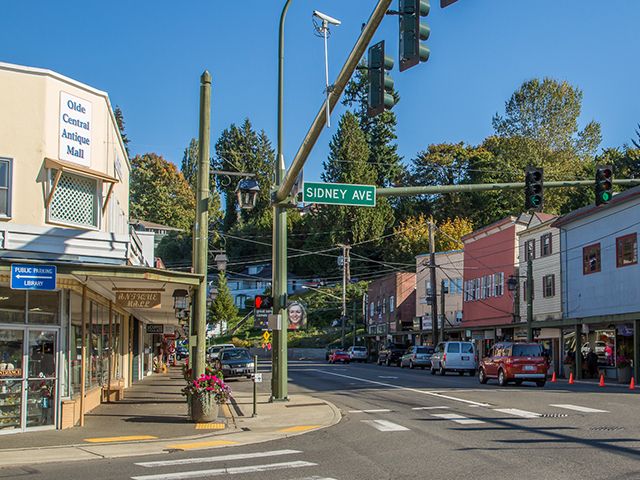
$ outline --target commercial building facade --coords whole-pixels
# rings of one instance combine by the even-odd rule
[[[151,371],[157,346],[166,340],[164,327],[158,332],[157,325],[167,324],[168,338],[174,335],[177,324],[172,299],[174,290],[199,288],[200,276],[154,269],[153,245],[146,253],[143,242],[129,227],[129,182],[130,166],[107,94],[52,71],[0,63],[0,200],[0,434],[46,428],[65,428],[83,422],[84,414],[103,401],[119,397],[125,388]],[[19,281],[19,274],[55,268],[52,289],[41,289],[39,282]]]

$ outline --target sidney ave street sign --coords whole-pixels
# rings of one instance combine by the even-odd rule
[[[328,183],[304,182],[302,202],[305,203],[330,204],[341,205],[375,207],[376,203],[376,187],[372,185],[363,185]]]

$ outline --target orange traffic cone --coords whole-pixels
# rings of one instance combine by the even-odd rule
[[[600,378],[599,386],[602,387],[604,387],[605,386],[604,375],[605,374],[601,373]]]
[[[574,379],[573,372],[570,372],[570,374],[568,384],[574,384]]]
[[[552,375],[551,381],[552,383],[556,383],[556,375],[555,370]]]
[[[632,377],[630,382],[629,389],[633,390],[634,388],[635,390],[635,382],[634,377]]]

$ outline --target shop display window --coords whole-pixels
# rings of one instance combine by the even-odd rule
[[[28,291],[28,308],[27,321],[31,324],[59,325],[59,292],[41,291]]]
[[[0,331],[0,379],[13,378],[21,378],[23,375],[22,366],[23,368],[23,348],[24,330],[14,330],[4,329]]]
[[[5,287],[0,287],[0,323],[25,323],[26,291],[13,290]]]
[[[22,389],[22,381],[17,379],[11,380],[0,380],[0,430],[21,429]]]

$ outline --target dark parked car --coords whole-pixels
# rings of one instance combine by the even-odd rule
[[[189,355],[188,348],[184,346],[177,346],[175,351],[176,357],[177,360],[181,360],[187,358],[188,358]]]
[[[400,346],[394,345],[389,345],[379,350],[377,364],[380,365],[384,364],[388,366],[394,365],[396,366],[400,366],[401,357],[405,353],[406,349]]]
[[[224,348],[220,354],[220,360],[222,364],[222,372],[225,379],[235,377],[246,376],[246,378],[252,378],[254,363],[248,350],[243,348]]]

